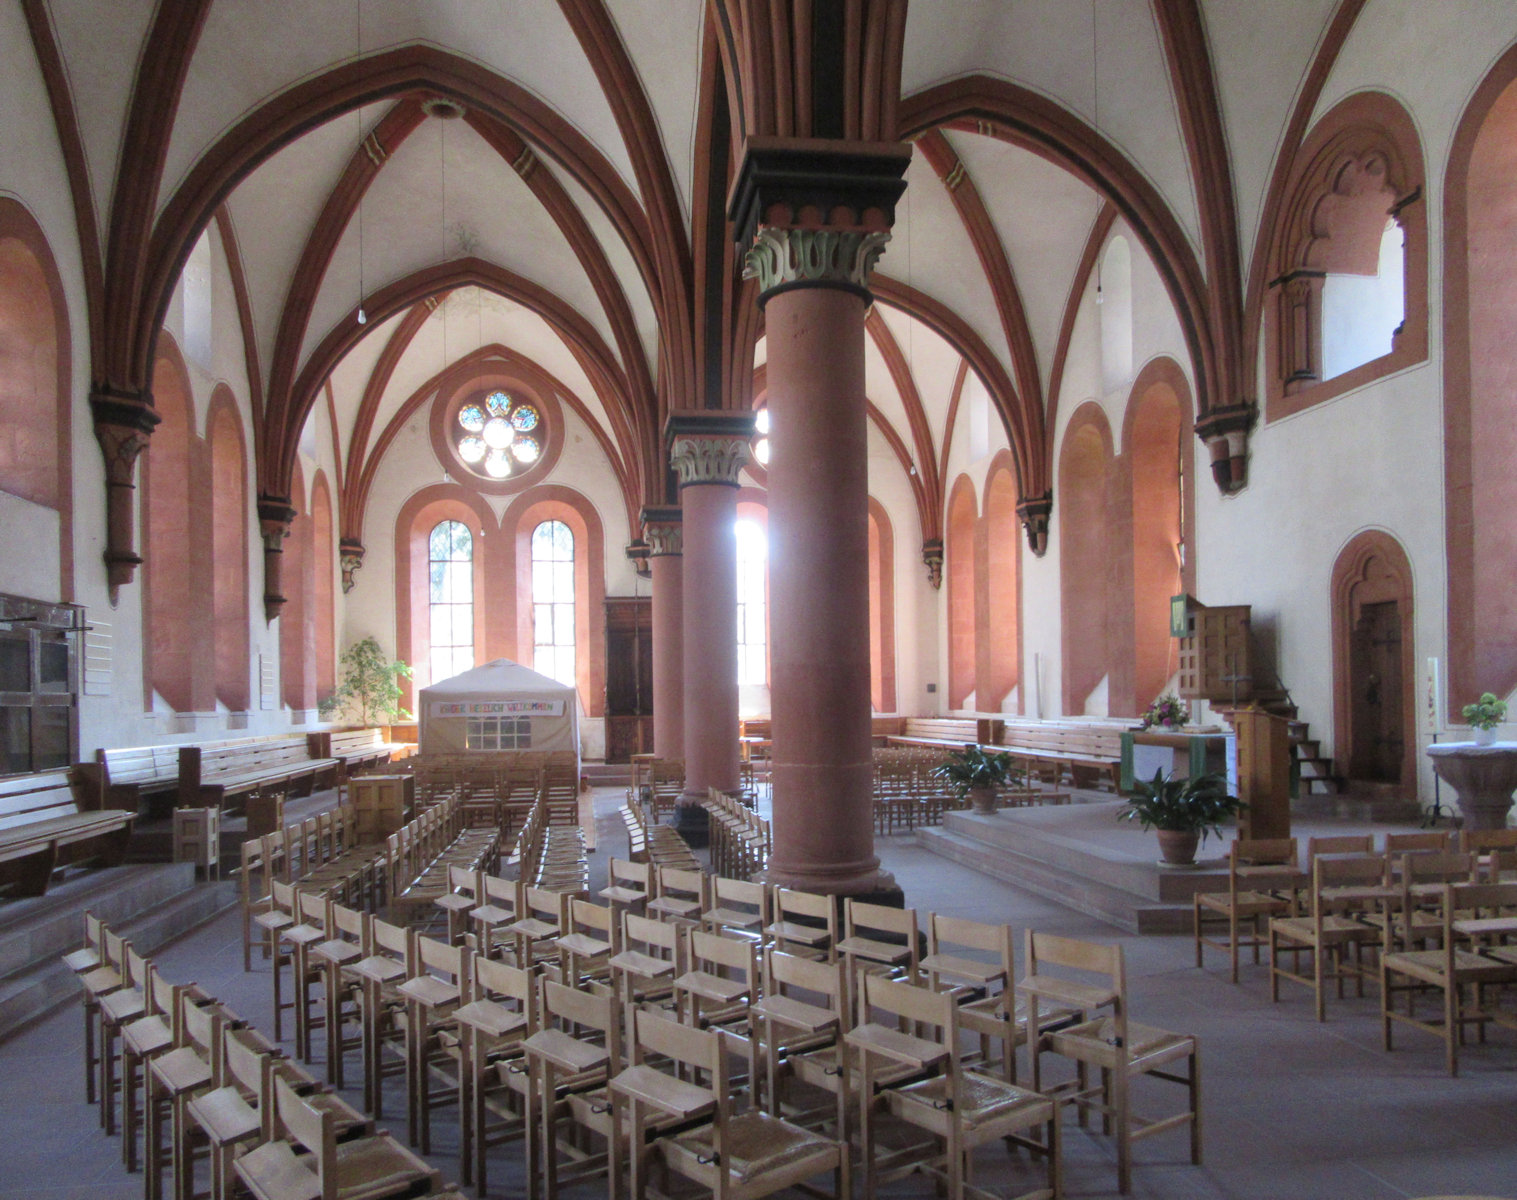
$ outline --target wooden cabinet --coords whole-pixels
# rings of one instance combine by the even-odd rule
[[[1254,686],[1251,635],[1251,605],[1209,607],[1192,601],[1188,610],[1187,634],[1179,639],[1179,696],[1228,704],[1252,699]]]
[[[348,782],[349,799],[356,809],[358,837],[360,842],[369,843],[383,841],[409,821],[414,813],[415,776],[406,775],[371,775],[355,777]]]
[[[615,597],[606,599],[606,762],[628,762],[632,754],[652,750],[652,652],[651,599],[644,597]]]

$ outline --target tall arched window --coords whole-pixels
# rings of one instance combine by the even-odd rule
[[[472,668],[474,663],[473,576],[473,538],[467,526],[458,521],[446,520],[435,525],[429,536],[429,667],[431,683],[443,680]]]
[[[575,685],[575,634],[574,535],[565,521],[542,522],[534,529],[531,541],[534,661],[535,671],[571,686]]]
[[[738,685],[766,686],[768,682],[768,663],[766,639],[767,615],[767,535],[763,526],[755,520],[743,519],[736,522]]]

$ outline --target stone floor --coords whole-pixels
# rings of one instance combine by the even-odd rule
[[[1203,1045],[1205,1164],[1189,1165],[1184,1131],[1162,1134],[1136,1148],[1133,1196],[1146,1200],[1367,1200],[1450,1195],[1517,1197],[1517,1034],[1502,1030],[1461,1056],[1461,1078],[1450,1079],[1443,1073],[1441,1043],[1406,1030],[1394,1054],[1381,1051],[1376,998],[1330,1001],[1325,1025],[1313,1020],[1309,992],[1290,986],[1278,1006],[1270,1003],[1265,969],[1246,966],[1240,985],[1229,984],[1219,956],[1205,971],[1193,967],[1189,938],[1127,936],[1086,917],[946,862],[900,836],[880,840],[879,854],[919,913],[938,911],[1124,944],[1137,1020],[1199,1035]],[[117,1139],[105,1137],[83,1096],[81,1019],[72,1003],[0,1045],[0,1197],[115,1199],[141,1195],[141,1179],[123,1172]],[[157,955],[159,966],[180,980],[196,980],[265,1031],[271,1029],[268,968],[242,973],[238,916],[231,910]],[[1067,1196],[1116,1196],[1114,1148],[1108,1138],[1070,1127],[1065,1142]],[[978,1181],[1006,1196],[1033,1185],[1031,1170],[996,1143],[977,1154]],[[602,842],[596,864],[626,845],[613,815],[620,791],[599,788],[594,803]],[[524,1195],[515,1147],[498,1149],[491,1195]],[[447,1178],[456,1178],[454,1121],[444,1113],[433,1159]],[[891,1186],[889,1196],[931,1196],[932,1184],[919,1178]],[[604,1188],[586,1185],[572,1195],[603,1196]],[[1169,1101],[1145,1086],[1138,1098]]]

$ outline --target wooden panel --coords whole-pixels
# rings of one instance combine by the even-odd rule
[[[1253,693],[1251,626],[1251,606],[1193,606],[1190,612],[1190,635],[1179,640],[1179,695],[1187,699],[1205,699],[1217,702],[1232,702],[1250,699]]]
[[[1282,838],[1290,836],[1290,722],[1285,718],[1256,709],[1239,709],[1224,714],[1236,730],[1238,737],[1238,794],[1249,806],[1239,817],[1239,836],[1245,838]]]

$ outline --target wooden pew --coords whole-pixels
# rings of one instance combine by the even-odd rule
[[[123,748],[97,749],[94,764],[80,764],[90,769],[100,788],[104,807],[141,811],[143,800],[155,797],[168,797],[170,804],[179,791],[179,746],[175,744]]]
[[[362,771],[390,762],[395,757],[409,752],[413,748],[406,744],[385,741],[377,727],[364,729],[314,732],[307,734],[308,754],[311,759],[335,758],[340,764],[340,778],[345,780]]]
[[[220,807],[228,797],[245,795],[274,785],[294,795],[308,795],[320,786],[334,786],[339,762],[334,758],[311,758],[305,734],[283,737],[247,739],[184,745],[179,748],[179,806],[184,807]]]
[[[135,813],[111,808],[80,811],[67,771],[57,771],[0,779],[0,886],[11,886],[17,895],[38,896],[44,894],[52,872],[60,867],[98,860],[109,867],[122,863]]]
[[[934,718],[906,717],[901,734],[889,735],[886,740],[893,745],[939,746],[959,748],[969,744],[993,744],[999,739],[1002,722],[997,718]]]
[[[1007,718],[998,746],[1021,756],[1031,764],[1045,764],[1075,786],[1091,788],[1109,781],[1115,790],[1120,778],[1121,734],[1127,726],[1126,722],[1024,721]]]

